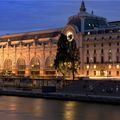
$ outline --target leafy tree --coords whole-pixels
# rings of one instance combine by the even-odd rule
[[[57,48],[58,46],[56,57],[54,63],[56,69],[62,73],[64,77],[66,77],[64,76],[68,73],[66,72],[72,71],[73,77],[73,79],[74,81],[75,73],[77,70],[79,64],[78,60],[79,62],[79,51],[76,45],[75,39],[74,41],[73,39],[70,43],[67,39],[67,37],[63,34],[61,34],[57,44]]]

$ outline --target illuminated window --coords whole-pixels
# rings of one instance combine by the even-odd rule
[[[116,68],[119,69],[120,67],[119,65],[116,65]]]
[[[109,53],[113,52],[111,51],[113,50],[109,49]]]
[[[54,61],[55,57],[53,56],[48,56],[46,59],[45,63],[45,67],[48,68],[54,68]],[[63,64],[67,64],[66,62]],[[68,65],[69,65],[70,64],[68,64]]]
[[[34,56],[31,60],[30,63],[31,69],[34,70],[39,70],[40,68],[40,62],[38,57]]]
[[[26,66],[26,63],[24,58],[18,58],[17,63],[17,68],[20,70],[25,70]]]
[[[94,69],[96,69],[96,67],[98,66],[94,65]]]
[[[10,59],[6,59],[4,62],[4,70],[7,71],[12,71],[12,60]]]
[[[111,65],[108,66],[110,70],[112,67]]]
[[[89,69],[89,65],[87,65],[86,68]]]

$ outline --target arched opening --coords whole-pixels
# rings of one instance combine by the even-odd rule
[[[31,74],[31,75],[35,76],[39,76],[40,66],[40,62],[39,58],[35,56],[35,57],[32,58],[30,62]]]
[[[10,75],[12,72],[12,60],[10,59],[6,59],[4,62],[4,70],[3,71],[5,75]]]
[[[17,63],[18,75],[23,76],[25,75],[26,63],[24,58],[18,58]]]
[[[45,74],[50,75],[54,75],[56,72],[54,68],[54,61],[55,57],[54,56],[50,56],[46,58],[45,65]]]

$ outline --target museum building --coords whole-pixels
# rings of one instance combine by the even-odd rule
[[[79,12],[76,15],[69,17],[67,24],[62,28],[46,30],[29,32],[17,34],[11,34],[0,36],[0,70],[1,74],[7,74],[11,73],[16,75],[29,76],[50,76],[59,75],[54,68],[54,60],[56,55],[57,47],[57,43],[59,39],[61,33],[65,34],[67,37],[71,36],[73,37],[70,38],[75,40],[78,48],[79,48],[79,53],[80,57],[78,70],[77,71],[76,76],[102,77],[120,77],[120,22],[116,21],[108,22],[106,18],[94,15],[94,12],[88,13],[86,9],[84,1],[82,1]]]

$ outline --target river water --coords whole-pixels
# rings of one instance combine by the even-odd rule
[[[12,97],[0,96],[0,120],[120,120],[120,107],[119,105],[115,105],[99,104],[77,102],[69,101],[62,101],[52,100],[40,99],[28,98],[16,97]]]

